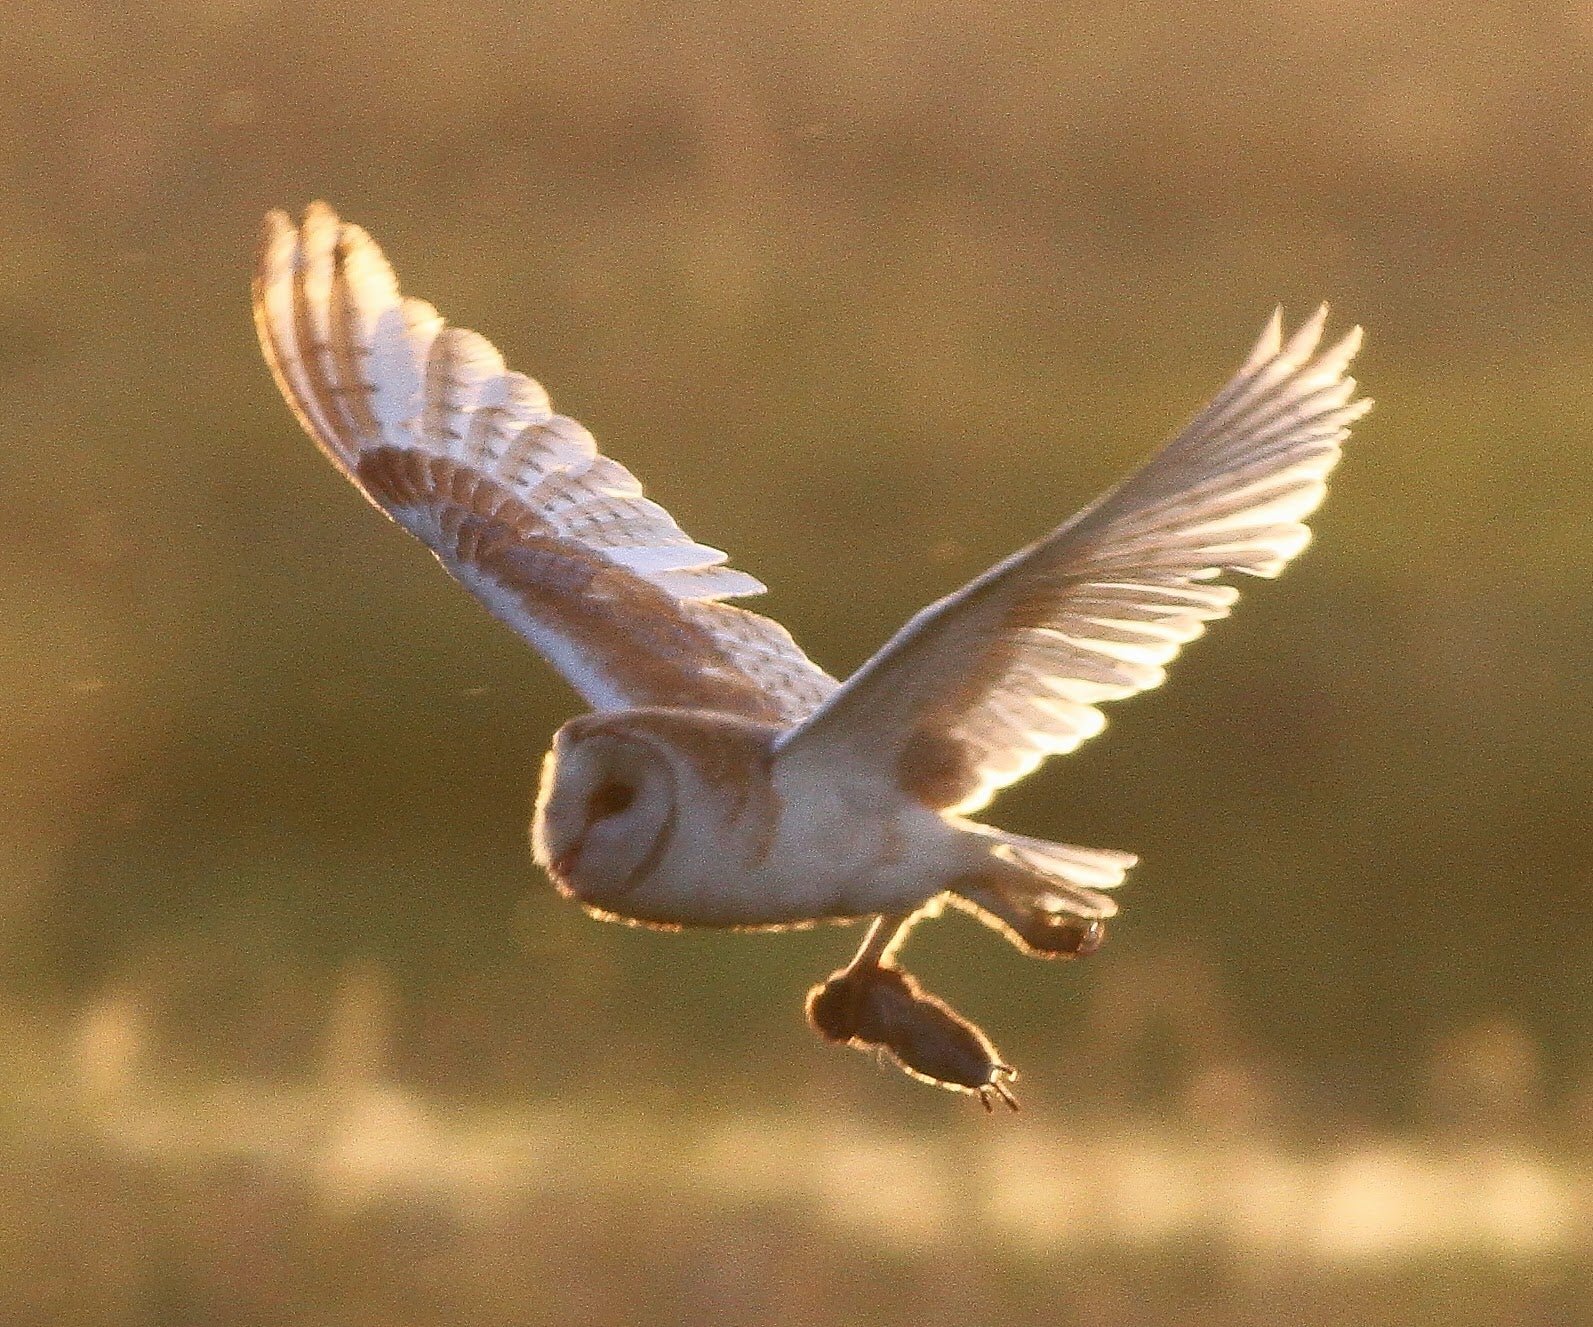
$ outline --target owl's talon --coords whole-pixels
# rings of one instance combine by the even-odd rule
[[[1051,959],[1075,959],[1087,957],[1099,950],[1106,939],[1107,929],[1104,918],[1088,918],[1045,910],[1006,891],[968,885],[951,894],[949,900],[1001,934],[1020,951],[1030,956]]]

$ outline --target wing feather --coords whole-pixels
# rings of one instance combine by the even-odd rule
[[[941,809],[967,813],[984,805],[996,790],[1030,773],[1047,755],[1071,751],[1106,725],[1096,706],[1161,684],[1165,666],[1213,620],[1227,615],[1239,592],[1213,580],[1226,571],[1273,577],[1310,541],[1305,520],[1320,503],[1350,425],[1370,407],[1345,372],[1361,341],[1359,327],[1324,349],[1325,306],[1285,340],[1280,313],[1273,316],[1238,372],[1189,425],[1129,479],[1052,534],[916,616],[808,721],[784,739],[787,752],[844,747],[850,759],[887,765],[908,792]]]
[[[366,232],[313,203],[297,228],[279,211],[267,216],[253,285],[255,319],[263,353],[286,400],[310,436],[370,501],[427,544],[444,566],[490,609],[538,648],[593,706],[678,705],[724,710],[789,725],[811,714],[836,687],[777,623],[717,601],[764,591],[757,579],[726,566],[726,554],[693,541],[624,466],[600,454],[588,430],[554,411],[540,383],[508,369],[496,348],[475,332],[447,326],[430,304],[404,297],[385,257]]]

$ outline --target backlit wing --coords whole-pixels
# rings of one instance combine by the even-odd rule
[[[664,705],[721,710],[786,724],[807,717],[835,687],[776,622],[719,601],[764,591],[757,579],[725,565],[725,554],[692,541],[622,465],[599,454],[586,428],[554,412],[540,383],[506,369],[499,352],[475,332],[449,327],[429,304],[403,297],[382,252],[365,232],[317,202],[297,229],[281,211],[267,216],[253,287],[255,321],[263,351],[281,390],[305,429],[337,467],[376,505],[431,548],[443,566],[500,618],[537,647],[595,709]]]
[[[937,808],[967,813],[984,805],[996,790],[1030,773],[1047,755],[1070,751],[1105,725],[1097,705],[1159,685],[1165,665],[1212,620],[1226,615],[1238,592],[1212,580],[1230,570],[1273,578],[1310,540],[1304,519],[1318,506],[1350,425],[1370,407],[1345,371],[1360,342],[1359,328],[1322,350],[1325,307],[1284,343],[1276,314],[1239,372],[1194,421],[1130,478],[1043,540],[1009,558],[955,594],[923,610],[781,745],[784,752],[818,751],[892,769],[908,793]]]

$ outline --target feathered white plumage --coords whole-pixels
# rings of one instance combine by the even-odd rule
[[[948,900],[974,912],[1031,954],[1075,956],[1096,948],[1132,854],[1029,839],[962,819],[1052,754],[1070,751],[1105,725],[1098,705],[1159,685],[1169,662],[1237,599],[1224,573],[1274,577],[1310,540],[1307,526],[1352,423],[1370,407],[1345,371],[1360,342],[1359,328],[1324,348],[1325,307],[1286,339],[1277,314],[1226,388],[1136,473],[1055,531],[917,615],[842,687],[812,663],[778,623],[722,602],[765,587],[686,534],[626,470],[477,333],[447,326],[430,304],[404,297],[384,256],[364,231],[314,203],[297,228],[282,212],[268,216],[254,279],[255,320],[264,354],[286,399],[313,440],[366,497],[424,543],[487,608],[532,643],[598,712],[564,725],[546,761],[533,830],[535,855],[559,887],[598,915],[654,925],[788,926],[825,918],[878,917],[855,961],[810,993],[809,1018],[828,1039],[887,1050],[914,1075],[1009,1104],[1011,1072],[981,1033],[920,987],[893,960],[910,925]]]

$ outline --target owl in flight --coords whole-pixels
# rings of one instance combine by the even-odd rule
[[[917,614],[843,685],[813,664],[778,623],[728,603],[765,587],[689,536],[576,421],[555,413],[541,384],[512,370],[478,333],[447,326],[430,304],[403,296],[383,253],[363,230],[314,203],[298,227],[281,211],[267,216],[253,284],[254,317],[264,355],[286,400],[312,439],[368,500],[428,546],[449,573],[546,657],[593,709],[560,728],[543,763],[531,832],[534,857],[559,890],[597,917],[659,927],[787,928],[822,921],[872,920],[854,960],[808,993],[808,1018],[825,1039],[883,1052],[917,1078],[1013,1105],[1010,1069],[981,1031],[928,992],[895,960],[911,925],[953,903],[1034,956],[1079,956],[1098,947],[1132,854],[1025,838],[970,819],[1000,789],[1102,730],[1100,705],[1158,685],[1176,652],[1229,610],[1238,592],[1215,579],[1229,571],[1273,578],[1301,549],[1350,425],[1370,407],[1345,371],[1360,342],[1359,328],[1323,349],[1324,308],[1285,339],[1276,313],[1236,375],[1190,424],[1125,481],[1044,537]]]

